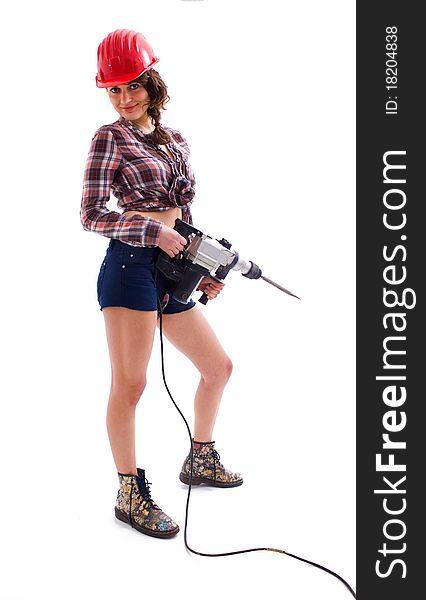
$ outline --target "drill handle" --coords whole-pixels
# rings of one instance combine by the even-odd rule
[[[203,293],[198,300],[198,301],[204,305],[206,305],[208,301],[208,297],[203,291]]]
[[[208,301],[208,297],[204,291],[198,300],[198,301],[203,304],[206,305]],[[211,272],[209,276],[214,279],[220,283],[223,283],[223,281],[226,276],[226,275],[219,277],[215,277]]]
[[[176,217],[175,221],[174,228],[177,232],[188,240],[188,237],[192,234],[198,235],[198,236],[202,237],[203,233],[199,230],[191,225]]]

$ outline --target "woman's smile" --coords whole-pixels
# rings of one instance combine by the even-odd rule
[[[139,82],[130,82],[119,86],[114,86],[106,90],[107,91],[112,104],[117,111],[124,116],[131,114],[132,120],[141,121],[145,121],[147,118],[147,110],[150,103],[150,99],[147,91]],[[131,103],[124,105],[121,103],[126,101]]]

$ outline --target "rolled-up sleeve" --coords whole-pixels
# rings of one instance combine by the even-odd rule
[[[114,238],[133,246],[157,246],[162,225],[161,221],[140,215],[135,215],[127,217],[118,212],[107,209],[106,205],[110,198],[111,188],[115,175],[120,168],[122,157],[120,151],[113,134],[109,129],[102,127],[95,132],[90,147],[84,172],[83,189],[80,213],[80,219],[84,229],[110,238]]]

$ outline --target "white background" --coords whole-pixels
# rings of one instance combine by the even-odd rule
[[[83,230],[79,218],[83,171],[91,138],[97,128],[118,118],[104,91],[95,87],[97,46],[108,33],[121,27],[143,32],[161,60],[157,67],[172,97],[162,123],[182,131],[189,143],[198,189],[192,209],[195,225],[213,237],[226,237],[242,256],[257,263],[266,275],[302,296],[299,302],[261,280],[251,281],[232,271],[219,298],[202,308],[235,366],[224,393],[213,436],[225,467],[243,473],[244,485],[234,489],[193,488],[189,506],[188,543],[195,550],[212,553],[264,546],[282,549],[332,568],[355,586],[355,2],[338,0],[272,1],[90,1],[81,6],[47,1],[13,3],[3,16],[2,47],[2,332],[3,362],[0,443],[1,468],[1,599],[52,600],[181,596],[190,599],[240,595],[249,600],[262,597],[298,600],[349,598],[343,584],[321,571],[277,552],[254,552],[230,557],[206,558],[189,553],[183,545],[187,489],[177,478],[190,444],[186,427],[163,387],[158,330],[145,391],[137,410],[137,465],[146,469],[155,501],[181,525],[181,532],[171,540],[150,539],[116,520],[113,511],[119,482],[108,443],[105,419],[110,382],[110,366],[103,319],[96,297],[96,279],[109,239]],[[166,377],[173,396],[193,428],[193,400],[200,376],[192,364],[165,340]]]

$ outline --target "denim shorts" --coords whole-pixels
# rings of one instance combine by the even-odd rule
[[[119,306],[137,310],[150,311],[156,310],[159,315],[158,290],[163,308],[163,314],[172,314],[188,310],[196,305],[192,298],[186,305],[175,299],[170,292],[170,286],[173,282],[167,278],[155,266],[156,259],[160,251],[160,247],[137,247],[126,244],[116,239],[111,239],[100,268],[97,283],[97,296],[101,311],[104,307]],[[156,273],[156,286],[155,283],[155,271]]]

